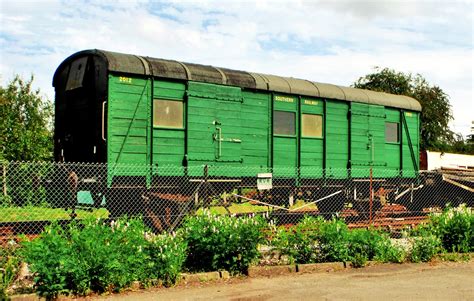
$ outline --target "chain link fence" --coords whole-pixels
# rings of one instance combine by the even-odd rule
[[[157,231],[171,231],[177,228],[188,214],[201,214],[205,209],[217,214],[245,215],[260,214],[280,225],[295,224],[306,215],[328,218],[337,216],[354,226],[411,224],[418,219],[423,219],[431,212],[439,211],[448,204],[455,206],[463,203],[472,207],[474,203],[474,170],[404,172],[371,167],[348,170],[321,169],[305,167],[298,168],[234,167],[210,166],[170,167],[135,165],[117,165],[74,163],[28,162],[2,162],[1,166],[0,225],[0,237],[5,244],[21,234],[35,235],[41,232],[44,226],[54,221],[66,224],[73,220],[88,218],[114,219],[122,215],[142,217],[148,226]]]

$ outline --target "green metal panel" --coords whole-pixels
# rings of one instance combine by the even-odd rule
[[[240,88],[193,82],[188,82],[188,100],[187,137],[187,158],[190,166],[212,165],[215,166],[241,166],[242,162],[241,112],[242,102],[242,94]],[[210,169],[208,174],[213,175],[213,171],[218,175],[239,176],[229,169]],[[193,169],[201,174],[203,173],[197,169]]]
[[[321,137],[303,137],[302,124],[301,123],[300,130],[301,139],[300,137],[300,176],[303,178],[318,178],[323,176],[324,158],[324,129]],[[306,114],[318,115],[322,116],[322,121],[324,121],[324,101],[320,99],[306,97],[302,97],[300,101],[301,115]]]
[[[347,178],[347,170],[349,158],[349,131],[348,114],[349,108],[348,103],[335,101],[327,101],[326,106],[326,166],[326,176],[332,178]]]
[[[295,113],[295,135],[287,136],[273,134],[273,152],[272,156],[273,164],[273,173],[275,177],[296,177],[296,168],[298,165],[298,139],[297,139],[299,131],[298,118],[298,98],[294,96],[284,95],[273,95],[273,112],[278,111],[286,111]]]
[[[151,80],[133,77],[127,77],[115,75],[109,75],[109,83],[107,141],[109,177],[108,182],[111,184],[113,176],[142,176],[147,175],[147,184],[150,180],[147,168],[151,162],[151,85]],[[122,167],[125,165],[136,165],[138,168]]]
[[[350,160],[351,166],[351,173],[353,177],[368,177],[370,172],[370,168],[373,168],[373,173],[374,177],[383,176],[383,172],[386,167],[386,163],[384,159],[385,141],[385,112],[383,106],[379,106],[360,103],[352,103],[351,110],[351,156]]]
[[[165,128],[160,128],[154,127],[153,132],[153,154],[152,158],[154,175],[169,176],[179,176],[184,174],[183,165],[185,150],[185,129]],[[185,89],[185,84],[181,82],[173,82],[161,80],[154,81],[153,98],[158,99],[184,101]],[[183,113],[186,114],[186,109]]]

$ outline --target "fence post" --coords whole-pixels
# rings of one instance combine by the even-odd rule
[[[2,190],[5,197],[7,196],[7,181],[6,177],[7,171],[6,162],[4,161],[2,161],[2,179],[3,185],[2,183],[3,188]]]
[[[373,192],[372,181],[373,171],[371,166],[370,170],[369,185],[369,225],[372,225],[372,217],[373,199]]]

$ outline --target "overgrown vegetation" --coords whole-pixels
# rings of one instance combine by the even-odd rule
[[[392,244],[387,234],[376,230],[357,230],[349,231],[348,227],[342,220],[334,219],[330,221],[326,221],[321,218],[306,217],[298,224],[292,228],[281,228],[277,230],[277,234],[271,242],[272,246],[283,254],[289,256],[291,261],[298,263],[333,262],[338,261],[351,262],[353,266],[360,267],[365,265],[368,260],[376,260],[384,262],[402,262],[405,257],[404,251],[399,247]]]
[[[198,271],[227,270],[234,274],[239,273],[245,273],[252,262],[259,257],[258,245],[264,241],[264,229],[267,225],[264,219],[259,216],[251,217],[242,217],[238,218],[230,216],[221,216],[212,214],[208,211],[202,215],[192,216],[187,218],[179,234],[183,236],[188,245],[188,256],[186,260],[186,268],[192,271]]]
[[[140,281],[146,283],[155,277],[165,285],[173,285],[176,281],[185,257],[186,246],[184,240],[169,235],[157,236],[148,233],[142,221],[138,219],[120,220],[109,225],[100,220],[88,220],[80,224],[75,224],[64,230],[59,225],[54,224],[46,228],[39,239],[24,243],[22,254],[25,261],[30,264],[30,269],[35,274],[34,281],[36,290],[39,295],[49,299],[53,299],[62,294],[66,295],[70,294],[83,295],[93,292],[118,291],[131,285],[132,281]]]
[[[148,230],[140,219],[123,219],[107,224],[101,219],[91,219],[73,224],[64,229],[56,224],[50,225],[36,240],[24,242],[18,256],[1,256],[2,269],[0,276],[1,294],[6,295],[6,290],[13,280],[17,272],[20,258],[29,264],[34,276],[36,292],[47,299],[53,299],[63,294],[86,295],[91,292],[104,292],[119,291],[130,286],[135,281],[139,281],[144,285],[154,284],[156,279],[165,286],[175,285],[181,271],[204,271],[227,270],[234,274],[243,273],[260,257],[259,245],[267,243],[280,254],[287,256],[291,262],[300,264],[338,261],[349,262],[355,267],[363,267],[369,260],[400,263],[408,260],[412,262],[426,262],[437,256],[444,260],[466,260],[470,257],[463,254],[474,251],[474,215],[471,209],[461,206],[457,208],[448,208],[441,214],[433,215],[428,223],[411,232],[405,240],[406,246],[402,247],[389,238],[388,234],[376,229],[349,230],[345,223],[338,219],[326,220],[322,218],[306,217],[294,227],[277,227],[267,223],[262,217],[239,217],[214,215],[207,211],[202,214],[188,217],[176,234],[155,235]]]

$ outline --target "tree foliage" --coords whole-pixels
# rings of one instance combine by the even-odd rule
[[[34,78],[32,75],[27,81],[23,80],[20,76],[16,75],[10,83],[5,87],[0,87],[0,159],[8,160],[27,161],[47,160],[52,158],[53,135],[52,130],[53,106],[48,100],[41,97],[39,90],[33,90],[32,86]]]
[[[419,101],[422,107],[421,118],[421,135],[420,144],[422,149],[440,150],[444,151],[456,142],[456,136],[449,128],[448,124],[453,118],[449,97],[441,88],[435,85],[430,85],[425,78],[419,74],[415,75],[398,72],[392,69],[376,67],[373,73],[360,77],[353,85],[353,87],[413,97]]]

